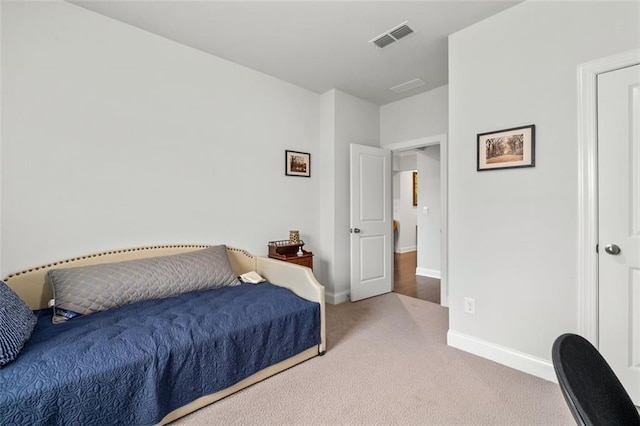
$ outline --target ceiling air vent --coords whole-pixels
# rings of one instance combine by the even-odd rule
[[[390,32],[390,35],[397,40],[398,40],[414,32],[408,25],[404,24],[401,25],[401,26],[397,28]]]
[[[391,29],[369,41],[369,42],[374,44],[378,49],[383,49],[395,43],[399,40],[411,34],[416,33],[413,29],[408,26],[407,21]]]
[[[381,49],[386,47],[391,44],[398,41],[389,35],[385,34],[385,35],[379,37],[372,41],[377,47]]]
[[[415,78],[415,79],[405,82],[390,88],[390,90],[394,91],[396,93],[402,93],[425,85],[427,83],[425,82],[419,78]]]

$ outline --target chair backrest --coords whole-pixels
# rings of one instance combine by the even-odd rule
[[[583,337],[571,333],[561,335],[555,340],[552,350],[552,359],[555,371],[564,397],[578,425],[611,425],[640,426],[640,416],[628,394],[607,362],[593,345]]]

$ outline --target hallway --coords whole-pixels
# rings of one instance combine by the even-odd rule
[[[417,251],[402,253],[394,253],[394,292],[407,296],[435,303],[440,304],[440,279],[416,275],[417,257]]]

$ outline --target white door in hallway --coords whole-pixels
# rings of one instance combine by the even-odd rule
[[[351,144],[350,153],[351,168],[350,173],[350,229],[344,232],[351,232],[350,244],[351,260],[351,302],[393,291],[393,254],[391,184],[392,172],[391,151],[362,145]]]
[[[598,75],[598,144],[599,274],[598,278],[599,294],[599,349],[625,387],[636,405],[640,405],[640,65],[630,67]]]

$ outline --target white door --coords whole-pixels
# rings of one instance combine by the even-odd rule
[[[598,78],[598,138],[599,260],[599,349],[625,387],[636,405],[640,405],[640,64],[632,67],[600,74]]]
[[[393,288],[393,256],[391,184],[392,172],[391,151],[374,147],[351,144],[350,198],[351,197],[350,215],[351,282],[351,302],[390,292]]]

